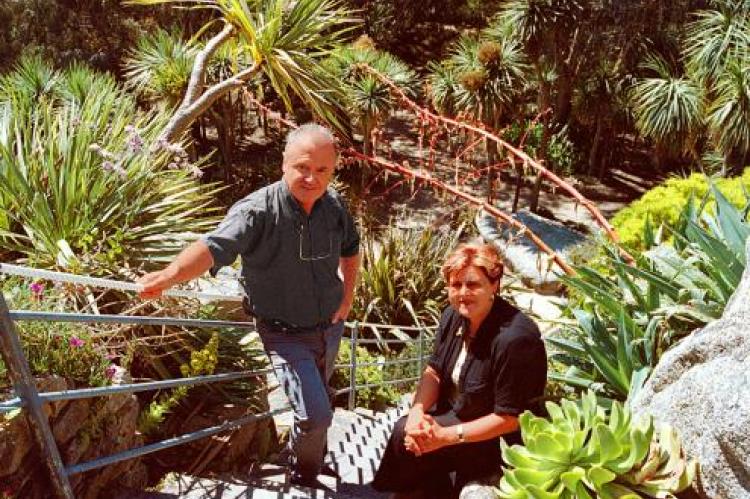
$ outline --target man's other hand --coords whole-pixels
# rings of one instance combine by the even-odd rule
[[[331,319],[331,323],[335,324],[341,321],[345,321],[349,314],[352,307],[352,301],[345,298],[342,301],[338,309],[333,315]]]

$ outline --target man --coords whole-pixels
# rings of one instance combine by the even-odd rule
[[[165,269],[145,275],[137,281],[144,285],[141,297],[155,298],[172,285],[192,279],[211,269],[213,273],[241,256],[243,285],[247,296],[244,308],[256,318],[258,330],[280,383],[286,393],[295,412],[295,420],[290,440],[294,483],[313,485],[321,469],[326,448],[327,430],[332,420],[328,383],[333,370],[346,318],[352,305],[359,264],[359,236],[352,218],[339,195],[327,187],[333,175],[337,159],[334,137],[326,128],[310,122],[289,133],[284,151],[281,180],[252,193],[234,205],[216,230],[190,245]]]

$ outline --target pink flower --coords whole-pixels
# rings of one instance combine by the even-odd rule
[[[42,294],[43,294],[45,287],[43,283],[39,282],[34,282],[29,286],[30,290],[34,296],[35,299],[40,299]]]
[[[104,373],[106,378],[109,380],[112,380],[117,372],[117,367],[113,363],[106,368]]]
[[[73,348],[80,348],[84,346],[85,342],[85,341],[75,336],[74,336],[69,339],[69,345]]]

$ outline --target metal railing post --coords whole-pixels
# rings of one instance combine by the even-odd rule
[[[348,410],[353,411],[356,403],[356,366],[357,362],[356,353],[358,330],[358,323],[355,321],[352,329],[350,341],[350,379],[348,399]]]
[[[8,308],[2,293],[0,293],[0,353],[6,366],[16,394],[24,403],[24,414],[38,446],[40,455],[48,469],[53,487],[58,496],[65,499],[74,499],[73,491],[47,418],[42,409],[42,403],[13,322],[10,317]]]

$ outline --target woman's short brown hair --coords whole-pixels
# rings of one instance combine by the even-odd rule
[[[441,269],[444,278],[447,284],[451,275],[456,272],[472,266],[474,266],[481,270],[493,284],[502,278],[504,267],[498,251],[495,247],[489,244],[467,243],[458,246],[447,258]]]

